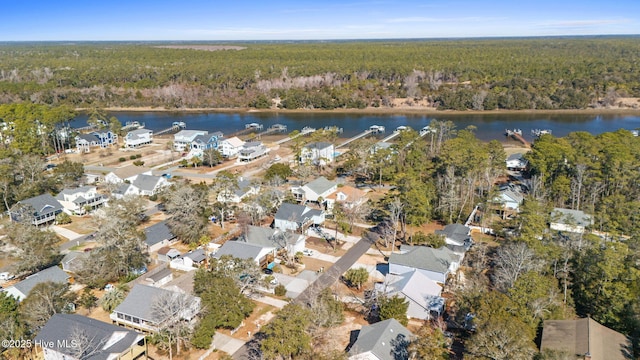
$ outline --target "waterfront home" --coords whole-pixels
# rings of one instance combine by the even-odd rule
[[[207,135],[209,131],[201,130],[182,130],[175,134],[174,135],[174,139],[173,146],[176,151],[185,151],[189,147],[190,147],[195,138],[201,135]]]
[[[513,170],[518,171],[525,170],[528,164],[528,161],[524,158],[522,153],[515,153],[513,154],[508,156],[506,160],[506,168],[509,170]]]
[[[357,338],[354,343],[350,345],[348,350],[349,360],[409,360],[409,352],[408,347],[414,336],[411,332],[395,319],[392,318],[362,327],[357,333]]]
[[[41,283],[48,282],[53,282],[63,284],[67,284],[70,276],[57,266],[52,266],[29,276],[23,280],[5,289],[5,295],[12,296],[19,301],[24,300],[35,286]]]
[[[123,302],[114,309],[110,316],[113,323],[147,333],[153,333],[159,330],[159,325],[169,322],[182,321],[190,322],[194,321],[200,310],[201,298],[183,293],[141,284],[135,284]],[[154,311],[154,307],[161,306],[160,304],[171,302],[176,300],[187,305],[180,309],[176,309],[174,312],[168,311],[161,313]]]
[[[75,139],[77,151],[79,153],[86,152],[90,152],[91,148],[96,147],[105,148],[111,145],[117,144],[117,134],[107,130],[102,130],[100,131],[95,131],[88,134],[82,134],[78,135]]]
[[[401,253],[392,253],[389,258],[389,273],[397,275],[400,275],[417,271],[421,273],[430,279],[439,283],[445,284],[448,276],[456,272],[459,267],[461,261],[459,256],[445,246],[438,249],[423,246],[402,246]]]
[[[37,334],[34,341],[36,348],[36,358],[47,360],[57,360],[64,359],[75,360],[88,359],[92,360],[109,359],[130,360],[146,357],[146,349],[145,336],[134,331],[110,324],[84,316],[75,314],[54,314]]]
[[[590,318],[584,318],[575,320],[545,320],[543,324],[541,343],[540,348],[541,352],[549,351],[553,351],[565,354],[567,359],[614,360],[620,360],[631,359],[632,344],[629,338],[622,334],[602,325]]]
[[[232,158],[236,156],[242,148],[245,142],[237,137],[230,137],[232,138],[225,139],[220,142],[218,149],[223,156],[227,158]]]
[[[580,210],[576,210],[560,208],[554,208],[551,214],[550,229],[558,231],[576,233],[584,233],[587,227],[593,225],[593,219],[591,215],[587,214]]]
[[[191,150],[195,150],[201,154],[204,150],[211,149],[218,149],[219,145],[223,138],[223,133],[218,131],[210,134],[197,135],[191,143]]]
[[[301,162],[309,162],[315,165],[323,165],[334,162],[335,158],[335,149],[333,144],[326,142],[315,142],[306,145],[301,149],[301,153],[300,158]]]
[[[242,162],[249,162],[266,155],[270,150],[261,142],[248,142],[243,145],[238,154],[238,160]]]
[[[324,204],[328,196],[334,193],[337,189],[337,183],[327,180],[325,177],[321,176],[301,187],[293,187],[291,190],[297,200],[303,203],[307,201],[315,202]]]
[[[173,244],[177,241],[177,237],[173,234],[168,226],[166,221],[162,221],[144,229],[145,239],[145,243],[149,252],[153,252],[157,251],[162,248]]]
[[[63,211],[63,205],[50,194],[43,194],[35,197],[22,200],[13,205],[9,211],[11,221],[16,222],[25,221],[37,226],[55,221],[56,216]]]
[[[132,182],[137,176],[142,174],[147,175],[152,175],[152,170],[149,168],[141,166],[130,165],[121,167],[109,173],[104,177],[104,181],[107,183],[117,184],[125,182]]]
[[[298,231],[303,232],[307,230],[309,226],[313,224],[320,225],[324,223],[325,217],[324,211],[310,208],[302,205],[287,203],[282,203],[275,215],[274,223],[274,227],[284,231],[290,230],[296,232]]]
[[[429,320],[441,316],[444,311],[444,300],[441,295],[443,287],[417,270],[399,275],[387,274],[383,283],[376,283],[374,289],[377,294],[384,295],[389,297],[398,296],[405,299],[409,304],[407,312],[407,317],[416,319]]]
[[[137,129],[131,131],[127,133],[124,139],[125,146],[128,148],[136,148],[145,145],[151,144],[153,141],[153,131],[148,129]]]
[[[94,186],[84,186],[72,189],[64,189],[55,197],[63,207],[63,211],[71,215],[82,215],[99,207],[107,202],[107,197],[101,194],[97,193],[97,188]]]

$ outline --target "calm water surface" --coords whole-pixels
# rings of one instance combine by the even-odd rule
[[[409,126],[417,130],[427,125],[433,120],[452,120],[458,129],[463,129],[469,126],[476,126],[476,135],[479,139],[487,141],[492,139],[505,140],[504,129],[521,129],[525,138],[532,139],[530,132],[533,129],[551,129],[554,136],[565,136],[571,132],[584,131],[595,134],[623,129],[640,129],[640,116],[630,115],[557,114],[445,114],[436,116],[430,115],[383,115],[333,114],[315,113],[309,114],[243,113],[176,113],[154,112],[118,112],[109,114],[117,117],[123,125],[130,120],[145,123],[146,128],[157,131],[170,127],[174,121],[184,121],[187,125],[187,129],[218,131],[228,134],[244,129],[245,125],[252,122],[263,124],[265,129],[274,124],[283,124],[288,127],[288,131],[299,130],[306,126],[317,128],[328,126],[337,126],[344,129],[343,137],[356,135],[373,125],[384,125],[388,134],[400,125]],[[79,115],[70,125],[74,127],[86,126],[87,115]]]

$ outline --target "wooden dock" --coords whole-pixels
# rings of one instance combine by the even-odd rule
[[[300,136],[307,135],[312,133],[316,131],[316,129],[314,128],[308,127],[304,127],[299,133],[292,137],[288,136],[282,139],[275,142],[275,144],[279,145],[292,140]]]
[[[172,132],[176,132],[182,129],[183,127],[179,125],[174,125],[170,127],[159,131],[154,133],[154,136],[161,135]]]
[[[402,130],[395,130],[392,134],[388,136],[381,140],[381,142],[386,142],[390,141],[396,137],[399,136]]]
[[[345,146],[354,141],[364,137],[370,134],[374,133],[374,130],[368,129],[357,135],[347,140],[341,144],[335,147],[338,148],[346,147]]]
[[[514,132],[510,132],[508,136],[518,141],[519,141],[527,147],[530,147],[530,145],[527,140],[525,140],[521,134]]]

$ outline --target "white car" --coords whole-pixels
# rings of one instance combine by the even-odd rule
[[[11,280],[15,278],[15,276],[10,274],[9,272],[3,272],[1,273],[0,274],[0,281],[4,281]]]
[[[313,256],[314,255],[314,251],[309,249],[304,249],[303,251],[303,255],[309,256]]]

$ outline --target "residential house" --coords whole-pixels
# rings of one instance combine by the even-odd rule
[[[368,201],[368,199],[366,196],[366,192],[351,186],[346,185],[338,187],[336,191],[325,198],[326,206],[328,210],[332,210],[336,204],[340,204],[345,207],[349,209],[356,208],[361,205]]]
[[[286,232],[287,230],[304,232],[310,225],[314,224],[319,225],[324,223],[325,217],[324,211],[310,208],[306,206],[302,205],[287,203],[282,203],[275,215],[274,223],[274,227]]]
[[[223,133],[218,131],[210,134],[205,134],[196,136],[192,142],[190,146],[192,151],[196,151],[198,154],[202,154],[205,150],[210,149],[218,149],[219,145],[223,138]]]
[[[81,134],[75,137],[76,145],[78,153],[86,152],[90,152],[90,148],[96,147],[105,148],[111,145],[117,144],[117,134],[107,130],[102,130],[98,131],[95,131],[88,134]]]
[[[137,175],[131,183],[127,182],[122,184],[112,192],[113,197],[119,199],[128,195],[145,196],[150,196],[158,194],[162,189],[171,185],[171,183],[165,178],[166,177],[142,174],[141,175]]]
[[[97,188],[94,186],[84,186],[72,189],[64,189],[55,197],[63,207],[63,211],[71,215],[83,215],[90,211],[95,209],[107,202],[107,197],[101,194],[97,193]]]
[[[203,249],[199,249],[194,251],[191,251],[176,258],[172,260],[169,264],[170,268],[183,271],[193,271],[197,270],[201,266],[202,266],[207,257]]]
[[[180,257],[182,255],[181,254],[177,249],[166,246],[159,249],[158,248],[157,255],[157,261],[160,262],[170,262]]]
[[[157,251],[161,248],[165,247],[174,243],[177,241],[177,237],[173,234],[168,226],[166,221],[162,221],[144,229],[145,237],[145,243],[149,252],[153,252]]]
[[[524,202],[524,196],[521,192],[517,191],[513,188],[509,187],[504,187],[500,189],[498,196],[494,200],[495,203],[501,204],[503,210],[510,210],[519,211],[519,206]]]
[[[151,144],[153,141],[153,131],[148,129],[137,129],[131,131],[127,133],[124,139],[125,146],[128,148],[136,148],[145,145]]]
[[[524,158],[522,153],[514,153],[516,154],[509,155],[506,160],[506,168],[510,170],[521,171],[521,170],[525,170],[528,164],[528,161]]]
[[[201,302],[200,298],[186,294],[165,289],[141,284],[135,284],[123,302],[114,309],[110,316],[111,320],[116,324],[123,326],[132,328],[142,332],[151,333],[158,331],[160,325],[172,321],[185,321],[189,322],[193,321],[200,310],[200,306]],[[173,314],[168,313],[164,314],[160,314],[153,310],[156,305],[174,297],[184,297],[185,301],[188,305],[179,311]]]
[[[173,280],[173,276],[172,271],[166,267],[146,277],[145,280],[150,286],[161,287],[169,282]]]
[[[372,155],[378,153],[376,152],[387,150],[385,151],[393,152],[394,150],[393,148],[394,144],[388,142],[384,142],[380,141],[382,142],[378,142],[371,147],[370,151],[369,151]]]
[[[212,257],[219,260],[223,256],[229,256],[242,259],[252,259],[258,266],[266,266],[266,264],[270,262],[270,257],[272,257],[275,250],[275,248],[264,247],[260,245],[253,244],[241,241],[226,241],[215,253]]]
[[[41,355],[43,360],[59,360],[63,359],[74,360],[81,360],[134,359],[146,357],[146,349],[145,336],[133,330],[126,329],[81,315],[73,314],[54,314],[38,333],[34,340],[37,355]]]
[[[47,223],[55,221],[56,216],[63,211],[63,205],[50,194],[43,194],[34,197],[22,200],[16,203],[9,211],[11,220],[15,222],[24,221],[28,221],[32,224],[38,226]]]
[[[591,215],[587,214],[580,210],[576,210],[560,208],[554,208],[551,214],[550,229],[558,231],[576,233],[584,233],[587,227],[593,226],[593,219]]]
[[[207,135],[209,131],[201,130],[182,130],[174,135],[174,141],[173,146],[176,151],[184,151],[188,149],[191,145],[197,136],[202,135]]]
[[[585,318],[574,320],[544,320],[540,350],[543,352],[549,350],[564,353],[567,359],[612,360],[622,360],[634,358],[632,357],[633,350],[631,341],[626,336],[600,324],[591,318]]]
[[[302,252],[306,246],[306,236],[299,234],[295,234],[288,231],[283,231],[277,228],[267,228],[255,226],[248,226],[246,232],[237,240],[244,242],[260,246],[264,248],[274,249],[274,253],[282,249],[286,249],[288,253],[292,256],[298,252]]]
[[[192,266],[201,267],[199,266],[203,265],[207,257],[205,251],[202,249],[195,249],[197,250],[190,251],[182,256],[185,258],[187,258],[191,260]]]
[[[301,149],[301,153],[300,157],[302,162],[309,162],[315,165],[323,165],[334,162],[335,158],[335,149],[333,144],[326,142],[315,142],[306,145]]]
[[[414,335],[395,319],[392,318],[362,327],[358,333],[355,341],[350,347],[348,351],[349,355],[349,360],[409,360],[408,346]]]
[[[79,251],[71,251],[65,255],[61,261],[62,270],[66,272],[73,273],[77,272],[81,267],[84,259],[88,258],[89,252]]]
[[[104,179],[105,183],[110,183],[117,184],[125,182],[133,182],[138,175],[152,175],[152,170],[149,168],[141,166],[128,165],[117,169],[107,174]]]
[[[327,180],[325,177],[321,176],[301,187],[296,187],[292,188],[292,191],[297,200],[303,203],[307,201],[322,203],[324,204],[326,199],[337,190],[337,183]]]
[[[446,283],[447,277],[456,272],[460,264],[460,257],[447,247],[443,247],[436,249],[424,246],[410,246],[408,247],[402,246],[402,253],[392,253],[389,258],[389,273],[397,275],[400,275],[417,271],[421,273],[432,280],[442,284]]]
[[[442,230],[436,230],[435,233],[439,235],[443,235],[445,238],[445,243],[454,247],[464,247],[465,250],[467,250],[472,246],[473,242],[470,234],[471,230],[470,228],[461,224],[449,224]]]
[[[442,286],[418,271],[414,271],[398,275],[387,274],[384,283],[375,283],[375,293],[384,294],[391,297],[396,295],[405,299],[409,304],[407,312],[407,317],[416,319],[427,320],[441,316],[444,311],[444,300],[441,296],[442,290]]]
[[[242,148],[245,142],[235,136],[230,138],[222,140],[219,144],[218,149],[223,156],[227,158],[232,158],[236,156]]]
[[[59,266],[53,266],[38,272],[15,284],[5,289],[6,294],[13,297],[19,301],[21,301],[28,296],[32,289],[38,284],[46,282],[52,282],[64,284],[68,283],[69,276]]]
[[[233,189],[228,191],[224,190],[219,192],[217,196],[217,201],[224,203],[239,203],[245,198],[249,196],[259,194],[260,190],[260,185],[256,183],[242,177],[238,177],[237,186]]]
[[[238,153],[238,161],[245,162],[249,162],[266,155],[270,150],[261,142],[246,142],[242,147]]]

